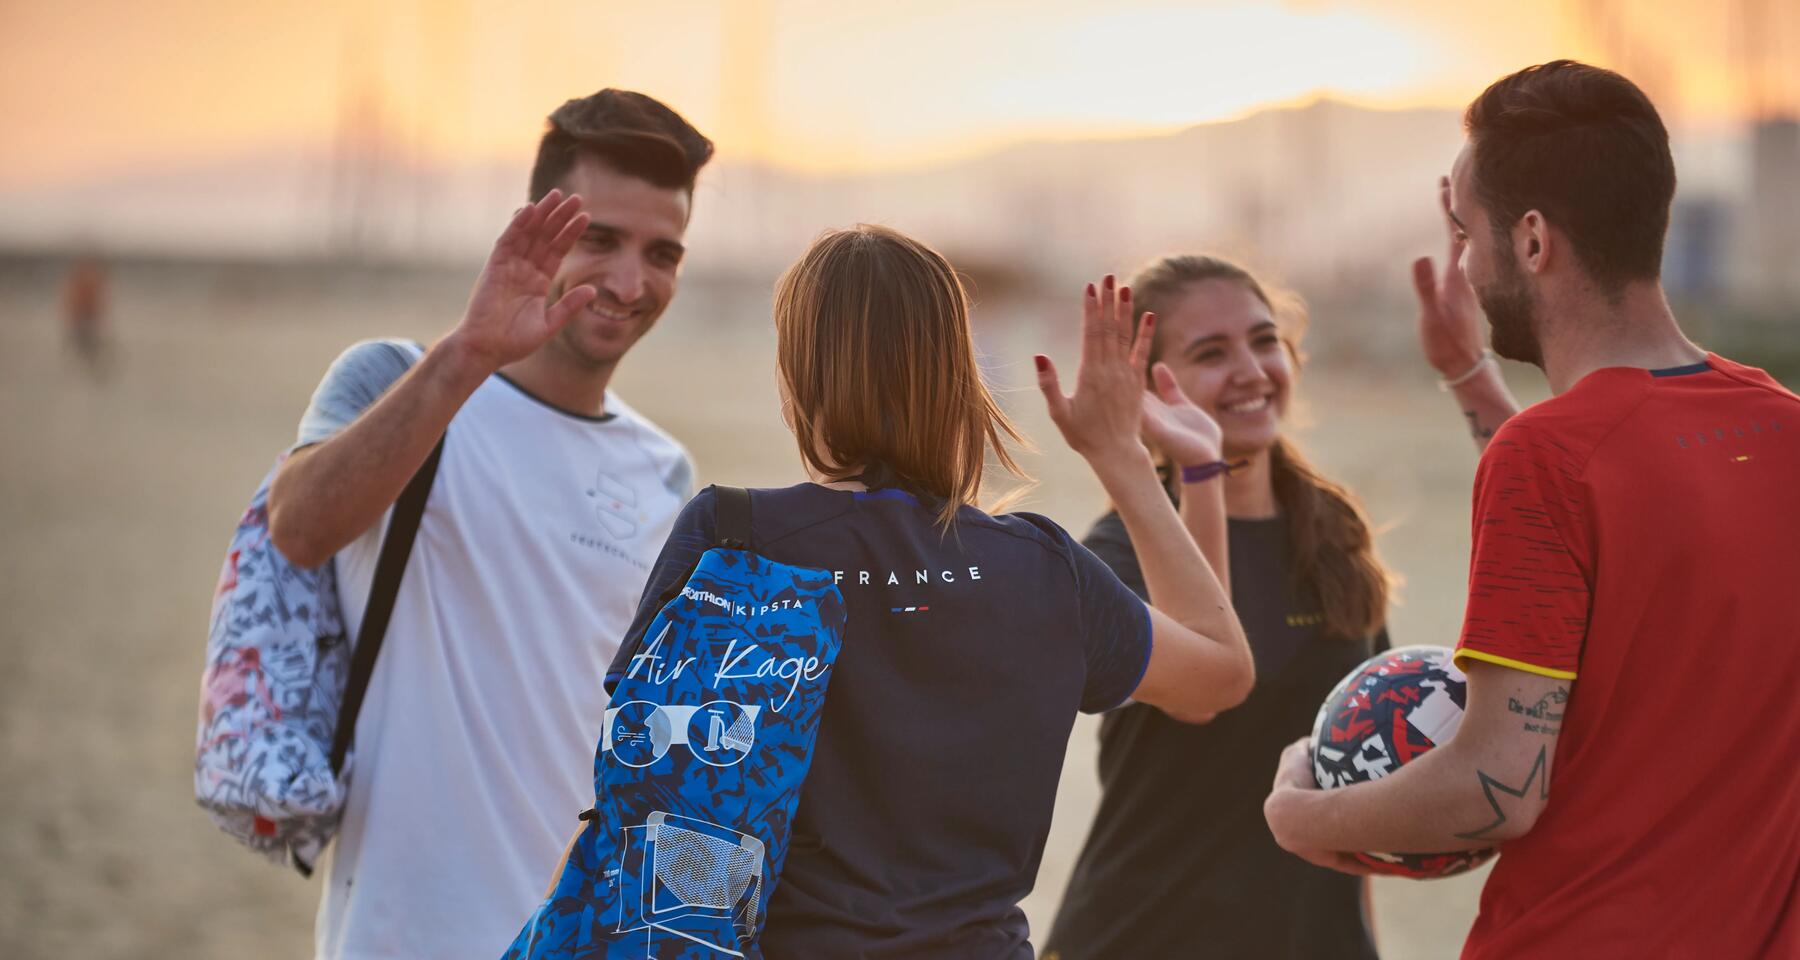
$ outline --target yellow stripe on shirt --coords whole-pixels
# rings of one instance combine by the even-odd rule
[[[1559,670],[1548,668],[1470,648],[1457,648],[1453,654],[1453,662],[1460,664],[1462,658],[1467,657],[1493,663],[1525,672],[1557,679],[1575,680],[1577,675],[1574,671]]]

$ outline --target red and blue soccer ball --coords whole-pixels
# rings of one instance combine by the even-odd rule
[[[1319,786],[1327,789],[1378,779],[1451,737],[1460,724],[1466,702],[1466,676],[1453,664],[1451,650],[1434,646],[1411,646],[1378,653],[1347,675],[1327,696],[1316,719],[1312,735],[1314,770]],[[1486,862],[1497,851],[1491,849],[1433,854],[1357,853],[1356,859],[1377,873],[1431,880],[1464,872]]]

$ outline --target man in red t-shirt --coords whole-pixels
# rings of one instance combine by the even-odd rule
[[[1467,279],[1489,320],[1494,352],[1541,366],[1557,396],[1506,419],[1486,445],[1475,483],[1470,593],[1456,659],[1468,675],[1467,709],[1456,737],[1381,780],[1330,791],[1316,790],[1305,740],[1289,748],[1264,811],[1279,843],[1312,861],[1354,870],[1344,851],[1440,852],[1500,845],[1463,957],[1800,957],[1800,541],[1800,399],[1762,372],[1705,352],[1683,337],[1661,291],[1658,268],[1676,179],[1665,130],[1653,106],[1631,82],[1609,71],[1559,60],[1499,80],[1468,108],[1468,143],[1454,165],[1447,206]],[[1456,382],[1492,366],[1484,355]]]

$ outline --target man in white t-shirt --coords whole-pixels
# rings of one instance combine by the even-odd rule
[[[442,436],[445,447],[356,729],[348,806],[326,873],[316,932],[316,957],[325,959],[497,957],[533,909],[581,810],[592,804],[591,759],[603,721],[604,675],[674,518],[692,491],[692,468],[684,449],[607,390],[618,361],[660,316],[675,292],[696,174],[711,156],[712,144],[666,106],[642,94],[607,89],[552,113],[531,177],[530,198],[498,240],[459,323],[428,350],[399,341],[366,341],[348,349],[326,374],[301,424],[298,446],[276,477],[270,496],[272,537],[287,557],[301,567],[336,559],[346,622],[361,622],[390,507]]]

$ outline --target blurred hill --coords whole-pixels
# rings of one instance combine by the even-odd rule
[[[1250,257],[1297,280],[1355,284],[1366,270],[1436,238],[1435,184],[1461,144],[1460,117],[1451,110],[1386,111],[1322,100],[1148,138],[1025,143],[953,164],[905,172],[820,177],[722,158],[702,176],[691,239],[708,269],[760,272],[786,264],[820,228],[863,220],[887,222],[982,259],[1024,261],[1047,274],[1084,273],[1172,248],[1204,246]],[[71,245],[200,253],[329,254],[453,260],[479,257],[523,194],[529,160],[421,165],[404,161],[406,150],[377,136],[347,149],[293,143],[186,165],[122,169],[108,175],[0,192],[0,241],[10,246]],[[1681,150],[1684,193],[1709,198],[1730,191],[1749,144],[1713,136]]]
[[[1318,316],[1404,316],[1411,311],[1406,264],[1420,253],[1442,254],[1443,238],[1435,187],[1463,142],[1456,110],[1388,111],[1320,100],[1158,136],[1020,144],[963,161],[908,171],[822,177],[722,158],[702,176],[689,241],[693,274],[764,289],[821,229],[860,221],[881,222],[912,232],[940,247],[973,278],[979,295],[991,300],[1049,291],[1107,271],[1126,272],[1157,254],[1177,250],[1221,253],[1244,260],[1267,279],[1302,292]],[[472,268],[523,194],[529,160],[420,167],[399,161],[406,151],[377,140],[326,155],[298,144],[191,166],[138,169],[98,178],[0,194],[0,243],[18,260],[89,249],[144,262],[192,258],[289,262],[324,279],[412,269]],[[1800,245],[1800,192],[1787,189],[1800,173],[1800,141],[1790,122],[1677,137],[1680,184],[1664,274],[1672,296],[1724,348],[1792,340],[1800,293],[1787,251]],[[1368,329],[1316,323],[1316,347],[1384,356],[1407,347],[1405,324],[1397,321]]]

